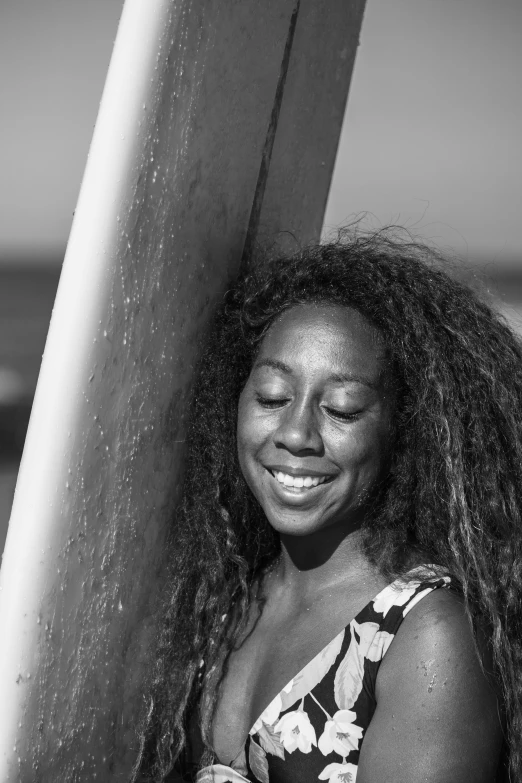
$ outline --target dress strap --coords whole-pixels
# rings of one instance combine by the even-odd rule
[[[451,578],[446,571],[434,566],[419,566],[396,580],[377,595],[372,604],[373,611],[376,616],[374,620],[379,624],[380,630],[389,634],[395,634],[406,615],[426,596],[435,590],[442,588],[449,588],[451,584]]]
[[[383,589],[358,615],[350,625],[355,634],[362,654],[368,663],[364,666],[363,688],[372,703],[375,704],[375,686],[378,670],[383,658],[393,641],[395,635],[404,618],[413,607],[427,595],[437,589],[450,588],[452,581],[446,570],[438,566],[424,565],[413,569]]]

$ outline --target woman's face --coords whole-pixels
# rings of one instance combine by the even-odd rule
[[[262,507],[271,525],[281,534],[306,535],[334,525],[357,526],[364,512],[364,506],[378,479],[391,439],[391,396],[388,388],[384,345],[379,333],[357,311],[339,306],[310,304],[295,306],[281,315],[268,330],[239,401],[237,440],[240,466],[250,488]]]

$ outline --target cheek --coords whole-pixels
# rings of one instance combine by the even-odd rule
[[[262,503],[262,493],[259,492],[259,476],[256,470],[255,455],[258,449],[258,445],[256,437],[256,429],[253,425],[253,417],[249,413],[248,406],[241,406],[241,403],[238,408],[237,443],[237,452],[240,471],[242,476],[253,495]]]
[[[246,450],[252,451],[261,446],[270,432],[272,428],[269,418],[260,411],[259,406],[251,393],[247,387],[240,397],[238,405],[237,428],[237,436],[238,448],[242,451]]]
[[[342,452],[342,459],[347,468],[351,468],[360,471],[370,477],[379,473],[384,461],[388,446],[388,429],[381,426],[376,427],[365,427],[358,432],[353,432],[350,439],[339,445],[340,452]]]
[[[245,415],[245,408],[242,395],[239,400],[238,407],[237,420],[236,439],[238,456],[240,465],[243,471],[243,458],[247,440],[246,435],[246,425],[247,419]]]
[[[238,405],[237,430],[236,433],[238,458],[241,469],[246,479],[248,458],[255,450],[259,442],[259,428],[256,422],[255,414],[246,395],[243,393],[240,397]]]

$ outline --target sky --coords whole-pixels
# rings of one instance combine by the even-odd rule
[[[325,221],[325,231],[348,222],[355,214],[368,213],[367,222],[375,226],[398,222],[448,250],[468,259],[522,265],[522,99],[521,90],[522,62],[522,1],[510,0],[368,0]],[[0,94],[2,110],[0,133],[0,262],[58,263],[63,255],[123,0],[3,0],[0,9]]]

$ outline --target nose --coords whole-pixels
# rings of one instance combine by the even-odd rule
[[[310,405],[291,405],[284,410],[278,429],[275,433],[274,440],[277,447],[285,449],[294,454],[308,454],[321,455],[324,450],[324,446],[315,413]]]

